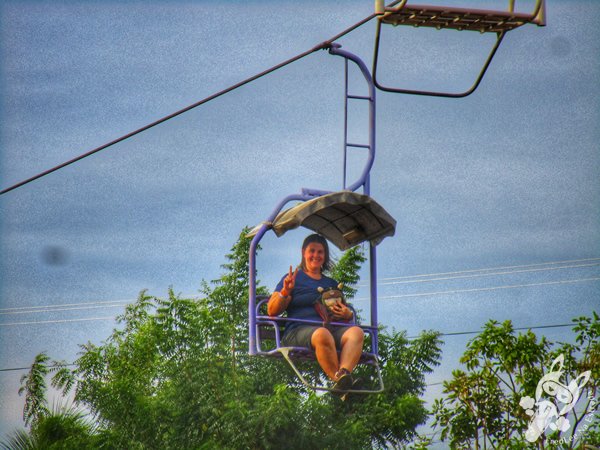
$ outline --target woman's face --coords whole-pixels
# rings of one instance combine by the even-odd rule
[[[325,261],[325,250],[323,245],[319,243],[309,243],[303,252],[303,257],[306,269],[310,272],[321,272],[321,267]]]

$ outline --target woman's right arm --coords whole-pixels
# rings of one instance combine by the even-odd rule
[[[290,266],[289,273],[283,281],[283,286],[281,290],[273,293],[270,298],[267,305],[267,313],[271,316],[277,316],[285,311],[291,301],[291,293],[295,284],[295,280],[298,270],[297,268],[292,274],[292,266]]]
[[[285,292],[283,288],[282,291],[275,291],[271,296],[268,302],[267,307],[267,312],[269,316],[277,316],[284,312],[288,307],[291,300],[291,295],[284,295]]]

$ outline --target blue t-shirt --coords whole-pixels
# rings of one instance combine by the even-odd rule
[[[319,316],[314,307],[315,302],[320,298],[319,287],[326,289],[332,287],[336,288],[338,283],[331,278],[322,275],[320,280],[316,280],[310,277],[300,269],[297,274],[294,288],[291,293],[292,299],[286,311],[289,318],[322,321],[321,317]],[[302,323],[290,322],[285,325],[285,333],[298,326]],[[282,278],[274,290],[280,292],[283,287],[283,281],[288,274],[285,274]]]

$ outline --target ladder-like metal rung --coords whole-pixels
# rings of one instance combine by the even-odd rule
[[[372,98],[368,96],[362,96],[352,95],[348,95],[347,98],[351,99],[368,100],[372,100]]]
[[[459,30],[470,30],[482,32],[496,32],[508,31],[529,23],[536,23],[540,25],[530,14],[519,13],[507,11],[501,11],[455,8],[433,6],[407,5],[398,10],[390,10],[379,19],[385,23],[396,25],[411,25],[417,27],[449,28]]]
[[[346,143],[346,146],[349,147],[363,148],[370,149],[370,145],[360,144]]]

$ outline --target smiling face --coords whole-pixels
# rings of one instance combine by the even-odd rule
[[[325,263],[326,255],[324,246],[319,243],[313,242],[309,243],[303,251],[303,255],[304,267],[307,272],[316,273],[320,273],[323,265]]]

